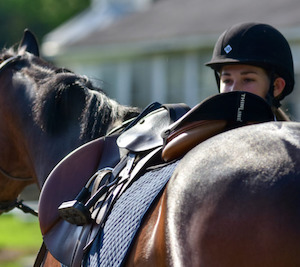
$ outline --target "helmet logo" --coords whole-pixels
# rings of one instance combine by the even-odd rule
[[[228,44],[224,49],[224,50],[226,53],[227,55],[232,49],[232,47]]]

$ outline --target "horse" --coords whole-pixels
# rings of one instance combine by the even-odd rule
[[[300,221],[300,164],[300,123],[282,122],[269,122],[256,125],[246,126],[223,133],[213,137],[200,144],[185,155],[177,167],[162,197],[153,212],[156,214],[155,233],[151,232],[151,228],[145,223],[129,260],[130,263],[139,260],[133,256],[138,255],[145,259],[164,259],[163,263],[157,262],[152,266],[282,266],[298,266],[300,262],[298,255],[300,248],[300,231],[298,226]],[[147,220],[154,220],[151,213]]]
[[[35,37],[30,31],[26,30],[18,48],[13,47],[2,50],[0,57],[0,96],[0,145],[1,149],[0,158],[0,214],[13,208],[20,204],[16,200],[21,191],[28,185],[36,183],[41,189],[50,172],[57,163],[70,152],[79,146],[92,140],[104,135],[112,129],[140,113],[138,108],[124,106],[109,98],[101,89],[94,85],[87,77],[78,75],[64,68],[59,68],[39,57],[39,48]]]
[[[233,129],[212,137],[197,145],[182,157],[163,192],[152,206],[144,219],[125,261],[124,266],[244,266],[300,266],[299,254],[300,250],[300,205],[300,175],[300,124],[295,122],[268,122]],[[89,120],[96,115],[84,104],[99,97],[99,92],[88,89],[85,78],[79,77],[68,71],[50,66],[39,59],[35,43],[28,35],[21,43],[16,58],[13,53],[6,56],[0,68],[1,89],[1,131],[0,142],[1,146],[0,165],[2,169],[1,175],[0,202],[12,202],[24,185],[36,181],[42,188],[51,169],[64,155],[90,138],[96,138],[129,117],[136,116],[136,109],[122,108],[130,112],[130,116],[120,116],[120,110],[114,118],[101,120],[101,127],[96,130],[95,121],[90,128]],[[52,258],[47,259],[43,266],[54,266],[59,263]],[[62,80],[66,75],[72,81],[66,85]],[[105,117],[105,110],[96,113]],[[55,98],[48,103],[49,94]],[[81,115],[82,110],[88,110],[88,114]],[[101,101],[94,109],[101,107]],[[12,103],[18,103],[12,109]],[[43,94],[43,87],[47,94]],[[117,103],[114,108],[120,107]]]

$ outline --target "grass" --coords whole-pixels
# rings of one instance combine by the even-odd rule
[[[14,214],[5,214],[0,216],[0,267],[17,267],[32,266],[36,255],[42,243],[42,238],[37,218],[33,218],[32,215],[26,215],[21,217]]]

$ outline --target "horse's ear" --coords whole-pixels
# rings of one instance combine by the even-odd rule
[[[24,53],[26,51],[36,56],[39,56],[39,49],[38,44],[36,38],[32,32],[25,28],[23,37],[19,45],[18,50],[20,54]]]

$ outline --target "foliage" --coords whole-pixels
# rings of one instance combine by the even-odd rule
[[[91,0],[11,0],[7,1],[0,1],[0,47],[8,47],[18,42],[22,35],[24,29],[27,28],[34,32],[40,42],[45,34],[46,34],[73,16],[82,11],[90,5]]]
[[[0,216],[0,266],[7,267],[16,267],[23,266],[22,262],[29,257],[29,260],[32,264],[40,247],[42,243],[42,236],[40,231],[39,224],[37,219],[31,215],[21,215],[24,217],[19,217],[15,215],[7,214]]]
[[[17,217],[18,216],[6,215],[2,215],[0,219],[0,248],[5,247],[19,248],[26,247],[38,247],[42,244],[42,239],[37,218],[33,217],[30,215],[23,215],[25,216],[29,216],[29,219],[25,220]]]

